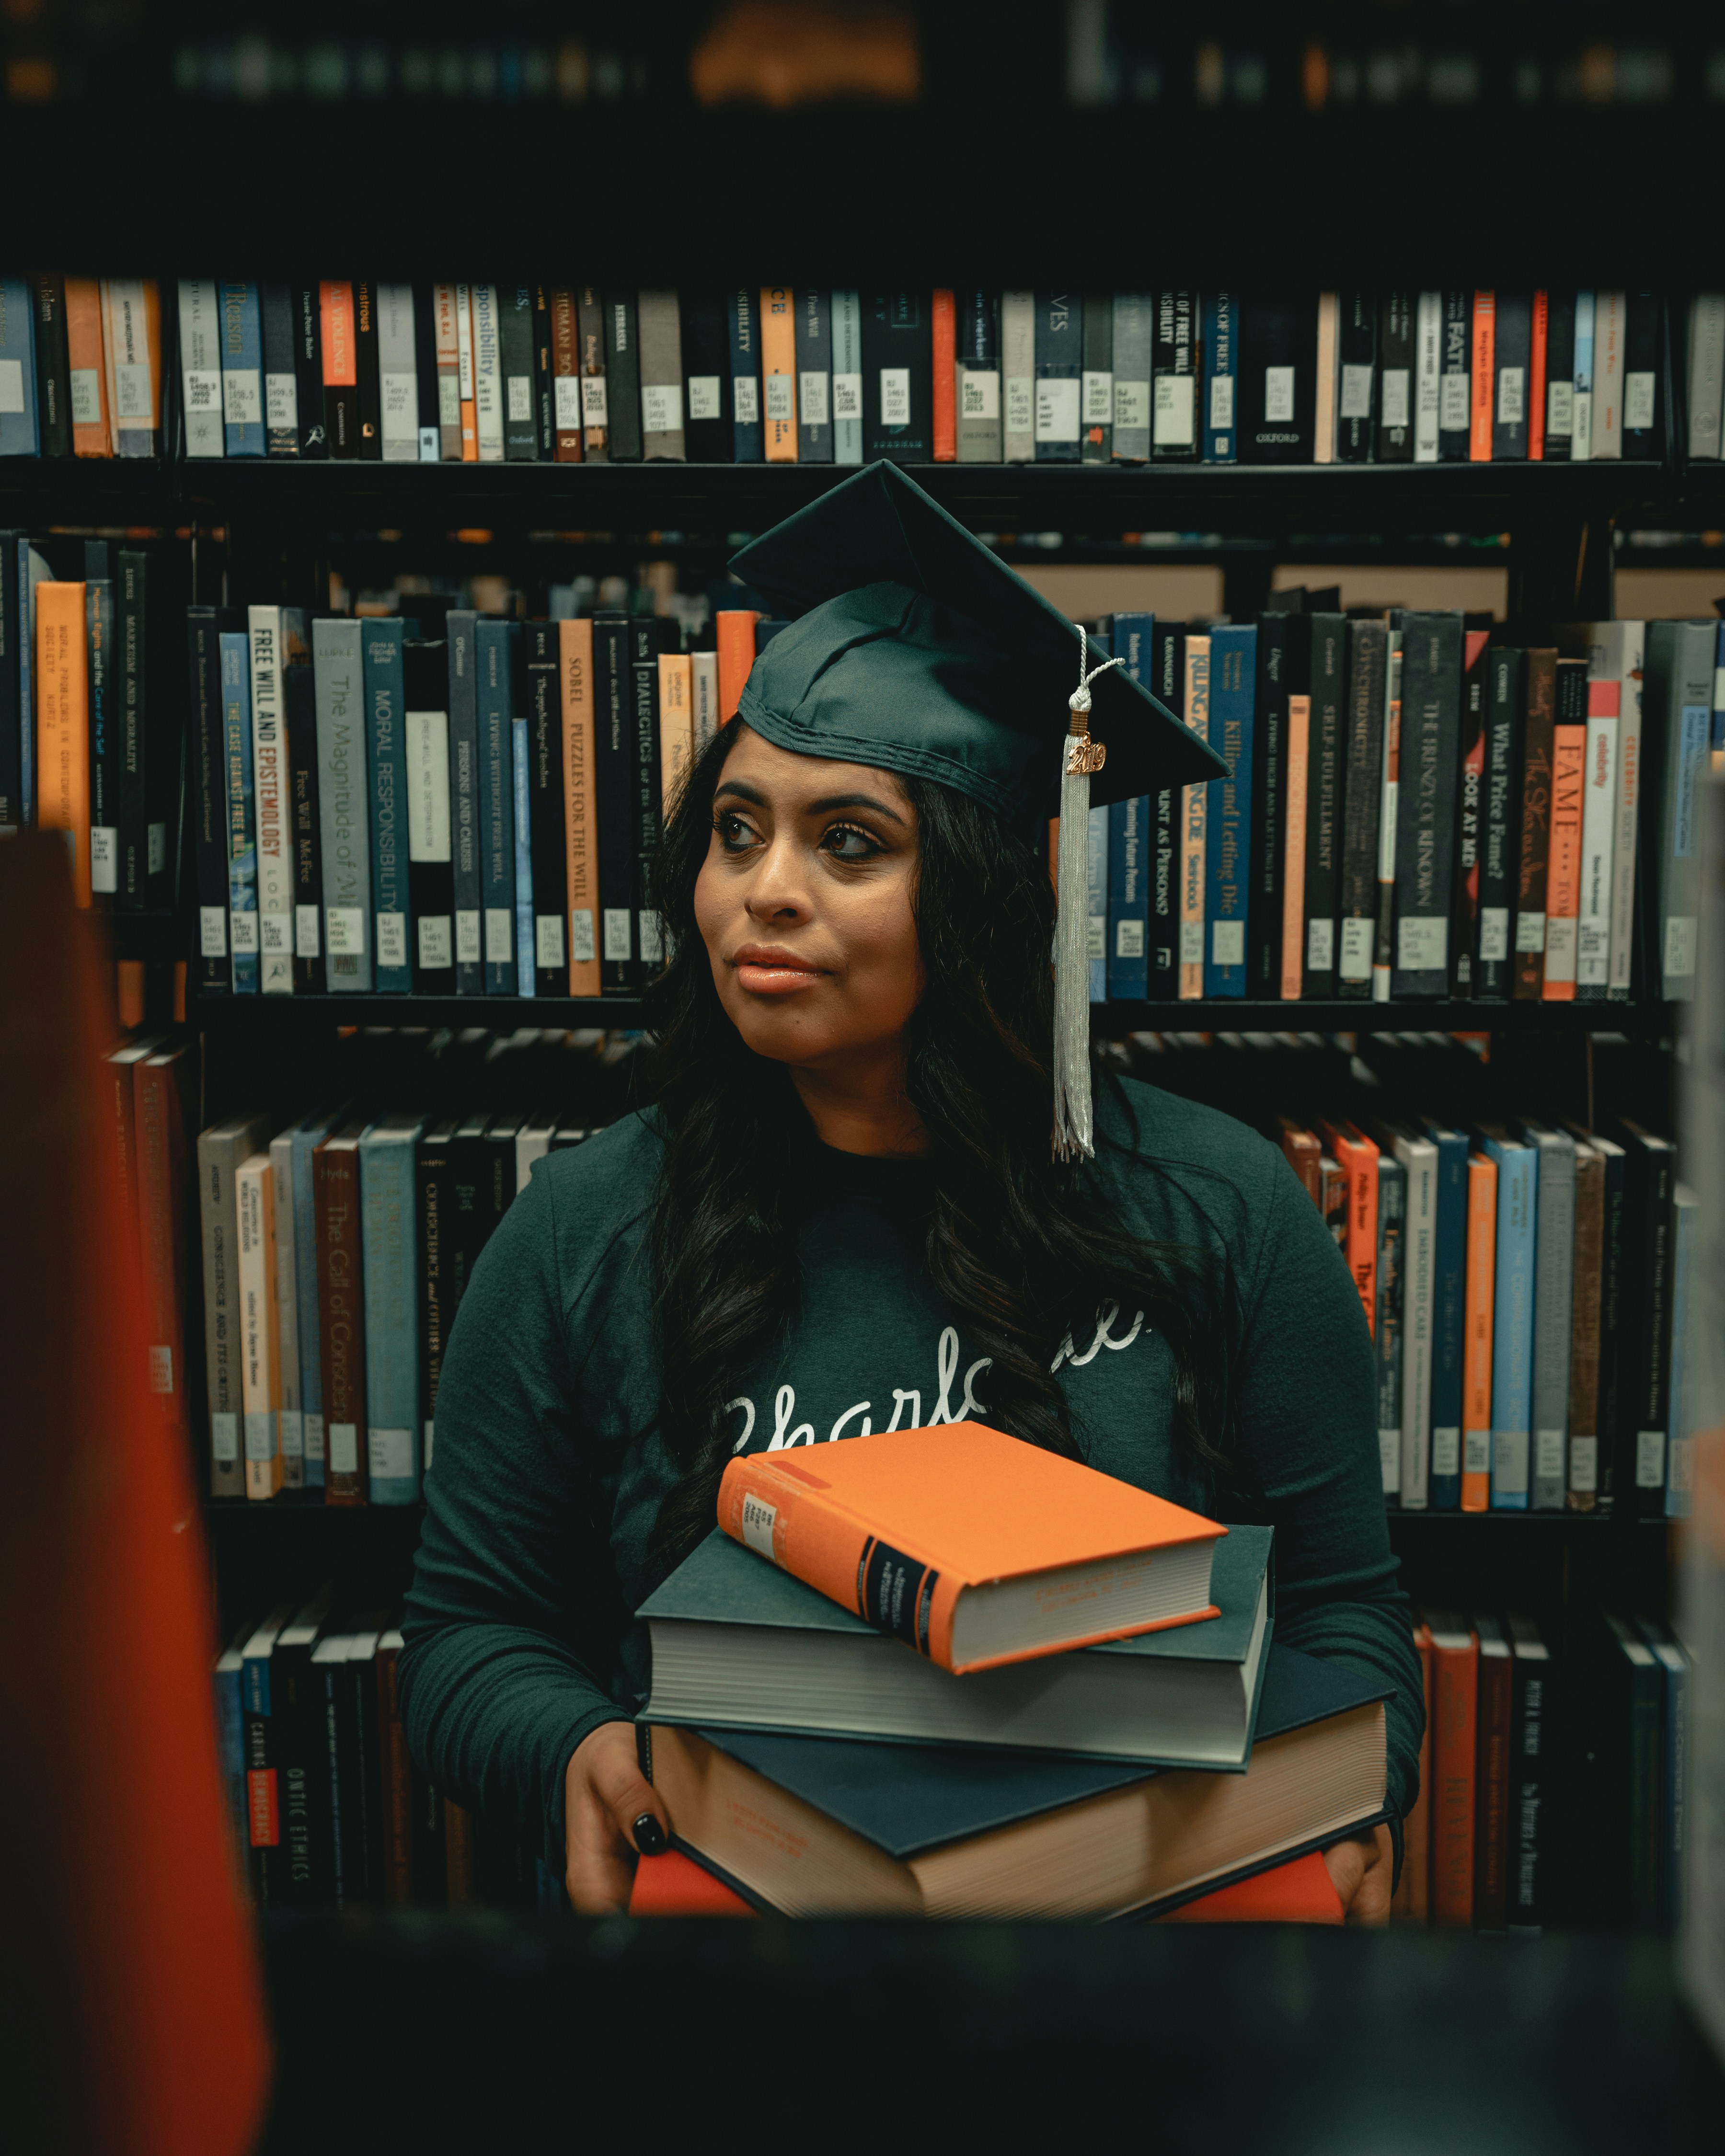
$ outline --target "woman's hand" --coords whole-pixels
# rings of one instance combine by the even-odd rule
[[[1322,1852],[1330,1878],[1343,1908],[1345,1922],[1351,1925],[1386,1927],[1389,1922],[1392,1890],[1393,1846],[1389,1825],[1381,1823],[1368,1833],[1332,1845]]]
[[[668,1821],[663,1801],[640,1771],[634,1724],[619,1720],[601,1724],[582,1742],[571,1758],[565,1775],[566,1847],[565,1886],[571,1904],[578,1915],[606,1915],[626,1911],[632,1887],[635,1854],[658,1855],[667,1845]]]

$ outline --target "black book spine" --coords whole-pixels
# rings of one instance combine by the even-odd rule
[[[449,658],[444,642],[403,641],[405,793],[408,813],[409,906],[413,920],[413,988],[416,993],[448,995],[454,989]],[[470,629],[467,664],[471,675]]]
[[[1489,685],[1489,642],[1485,632],[1469,632],[1464,635],[1464,665],[1456,784],[1455,850],[1450,947],[1450,994],[1458,999],[1472,998],[1477,988],[1486,720]]]
[[[357,285],[339,281],[318,286],[320,352],[324,372],[322,394],[327,455],[333,460],[353,460],[360,456],[360,397],[357,372]],[[327,337],[321,311],[325,298],[330,300]]]
[[[1674,1150],[1631,1133],[1630,1146],[1640,1155],[1634,1259],[1628,1277],[1631,1293],[1639,1301],[1625,1394],[1620,1403],[1631,1415],[1619,1446],[1615,1483],[1616,1507],[1638,1518],[1664,1517],[1672,1327],[1672,1271]]]
[[[632,992],[639,977],[634,935],[637,816],[637,750],[631,679],[630,619],[626,613],[604,611],[593,615],[593,781],[598,829],[602,990]]]
[[[730,363],[724,295],[712,290],[682,296],[680,312],[685,391],[685,449],[690,462],[731,463],[735,454],[729,393]]]
[[[861,353],[864,379],[864,453],[866,461],[885,457],[902,463],[924,463],[932,459],[932,301],[927,290],[864,293],[862,302]],[[1069,455],[1077,457],[1076,403],[1081,352],[1081,325],[1076,310],[1068,305],[1074,426]]]
[[[1483,761],[1476,998],[1499,1002],[1510,998],[1514,983],[1512,935],[1519,873],[1522,743],[1523,732],[1523,654],[1516,648],[1494,644],[1489,648],[1486,669],[1485,750]]]
[[[437,321],[435,295],[432,283],[421,280],[413,283],[413,300],[416,393],[419,439],[418,459],[421,462],[442,460],[441,388],[437,356]]]
[[[559,997],[568,993],[567,844],[557,625],[548,622],[533,622],[526,627],[530,765],[529,781],[536,994]]]
[[[1620,1147],[1604,1152],[1604,1183],[1602,1225],[1598,1394],[1595,1429],[1599,1435],[1596,1509],[1608,1514],[1615,1510],[1617,1491],[1617,1434],[1621,1425],[1621,1402],[1627,1366],[1629,1300],[1635,1290],[1625,1270],[1631,1246],[1628,1208],[1631,1185],[1629,1154]]]
[[[1282,841],[1286,770],[1287,615],[1267,613],[1258,623],[1249,866],[1247,998],[1275,999],[1279,994],[1285,849]]]
[[[0,830],[21,829],[24,824],[25,707],[21,595],[18,565],[20,533],[0,530]]]
[[[1317,300],[1296,302],[1247,297],[1243,304],[1239,391],[1242,420],[1238,434],[1241,462],[1301,465],[1312,460],[1316,387]]]
[[[362,1907],[365,1900],[362,1769],[355,1706],[357,1671],[355,1665],[345,1659],[325,1666],[324,1708],[326,1715],[334,1780],[332,1808],[336,1830],[335,1838],[340,1907]]]
[[[325,985],[321,946],[322,896],[318,786],[318,751],[314,666],[308,660],[283,668],[283,695],[288,764],[290,833],[292,852],[292,885],[295,920],[295,992],[303,993],[320,993]]]
[[[1548,1659],[1538,1659],[1517,1652],[1513,1661],[1508,1808],[1509,1845],[1507,1885],[1507,1922],[1511,1929],[1538,1929],[1547,1910],[1545,1875],[1551,1808],[1549,1771],[1553,1756],[1553,1666]]]
[[[291,287],[294,316],[294,367],[295,380],[299,455],[306,459],[326,459],[330,454],[322,371],[320,287],[315,284]]]
[[[798,458],[803,464],[830,464],[835,459],[831,408],[832,338],[829,294],[826,290],[798,287],[795,289],[795,346],[798,372]]]
[[[219,617],[214,608],[197,606],[187,608],[188,814],[192,827],[193,865],[198,906],[198,956],[191,974],[197,994],[227,993],[232,986],[228,937],[228,875],[226,779],[218,642]]]
[[[282,1767],[286,1737],[278,1710],[280,1687],[274,1682],[273,1648],[259,1681],[249,1661],[244,1677],[243,1743],[253,1840],[248,1854],[254,1897],[264,1907],[285,1907],[290,1903],[286,1850],[282,1836]],[[275,1839],[263,1841],[256,1838],[265,1825]]]
[[[550,286],[538,283],[532,287],[531,326],[536,454],[538,461],[554,461],[556,454],[555,373]]]
[[[1343,845],[1339,887],[1337,994],[1344,1000],[1370,998],[1378,905],[1378,824],[1382,803],[1382,762],[1388,634],[1381,621],[1357,621],[1350,624]]]
[[[70,406],[70,383],[64,276],[39,275],[33,279],[34,331],[39,447],[43,457],[65,457],[73,454]]]
[[[1112,459],[1113,356],[1112,294],[1086,294],[1082,304],[1081,461],[1107,464]]]
[[[1413,377],[1415,353],[1414,294],[1404,291],[1390,293],[1384,299],[1380,317],[1377,366],[1376,460],[1380,463],[1412,462],[1414,454]]]
[[[1439,460],[1468,462],[1471,445],[1471,295],[1468,291],[1446,290],[1442,295],[1443,314],[1441,339],[1439,424]]]
[[[1543,461],[1568,461],[1573,457],[1575,293],[1572,290],[1553,291],[1548,295],[1547,323],[1546,411]]]
[[[634,293],[607,292],[604,303],[605,371],[609,430],[609,454],[612,461],[639,461],[643,454],[640,386],[636,297]]]
[[[110,703],[117,737],[117,776],[114,816],[118,855],[116,904],[124,911],[140,911],[149,904],[152,869],[158,872],[166,865],[166,830],[157,833],[151,823],[147,761],[152,747],[146,737],[146,702],[147,557],[141,551],[122,551],[118,557],[113,664],[109,675]],[[159,753],[166,750],[166,742],[154,745]]]
[[[1347,620],[1343,615],[1326,613],[1311,615],[1311,673],[1305,884],[1306,939],[1301,993],[1306,999],[1333,998],[1336,993],[1335,930],[1339,893],[1345,778],[1345,717],[1348,670]]]
[[[1198,325],[1196,294],[1188,291],[1156,293],[1153,348],[1152,416],[1152,455],[1154,461],[1193,461],[1199,455],[1198,416]]]
[[[283,1740],[278,1779],[281,1866],[288,1902],[301,1910],[335,1905],[334,1819],[324,1767],[320,1686],[311,1660],[311,1640],[275,1647],[271,1668],[272,1718],[279,1721]]]
[[[1336,462],[1357,464],[1373,460],[1378,383],[1378,304],[1372,293],[1355,290],[1341,293],[1338,302],[1337,417],[1334,450]]]
[[[85,647],[89,746],[91,881],[94,902],[101,908],[110,906],[116,895],[118,859],[116,839],[121,732],[116,701],[114,596],[109,545],[105,540],[85,542],[84,571],[85,587]]]
[[[1172,1001],[1178,994],[1180,916],[1179,872],[1182,788],[1167,786],[1150,794],[1151,874],[1147,978],[1149,1001]],[[1157,624],[1153,631],[1153,692],[1175,714],[1183,716],[1184,629]]]
[[[481,930],[483,911],[476,616],[471,610],[457,610],[447,618],[450,847],[454,936],[453,983],[456,993],[478,995],[485,993]]]
[[[1656,459],[1662,456],[1664,447],[1662,377],[1661,299],[1652,292],[1631,292],[1626,298],[1621,450],[1624,459]]]
[[[452,1143],[456,1126],[446,1120],[429,1129],[416,1147],[415,1175],[421,1268],[418,1345],[420,1358],[420,1399],[428,1463],[435,1449],[431,1440],[438,1389],[452,1312],[448,1305],[449,1249],[455,1219],[450,1190]]]
[[[539,454],[533,342],[532,288],[526,285],[499,287],[500,359],[504,398],[504,451],[506,461],[536,461]]]
[[[1531,373],[1532,302],[1529,292],[1498,292],[1496,297],[1494,340],[1495,382],[1491,458],[1494,462],[1526,460],[1528,454],[1527,399]]]
[[[354,284],[354,335],[359,431],[358,454],[365,460],[382,460],[382,394],[377,312],[377,284],[371,280],[360,280]]]
[[[1440,1000],[1447,992],[1455,836],[1455,776],[1458,762],[1462,673],[1462,621],[1460,613],[1409,613],[1404,624],[1397,836],[1396,947],[1391,990],[1394,997]]]
[[[652,616],[634,616],[631,621],[631,687],[635,761],[633,804],[635,859],[634,904],[636,911],[637,978],[641,986],[657,971],[663,957],[657,860],[662,830],[658,659],[662,643],[660,620]]]
[[[486,1118],[480,1115],[462,1123],[451,1142],[449,1181],[453,1219],[446,1224],[444,1265],[445,1272],[444,1312],[445,1337],[454,1322],[475,1268],[494,1224],[490,1216],[485,1133]]]
[[[297,459],[300,453],[299,388],[295,355],[295,295],[292,286],[267,282],[260,287],[261,346],[266,456],[277,459]]]

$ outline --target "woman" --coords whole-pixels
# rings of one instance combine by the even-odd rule
[[[1360,1304],[1336,1245],[1278,1152],[1226,1116],[1118,1080],[1096,1101],[1095,1156],[1070,1165],[1051,1158],[1051,892],[1039,845],[1079,642],[1067,624],[892,467],[874,467],[747,550],[737,566],[773,598],[809,609],[757,660],[739,713],[698,762],[667,830],[660,877],[672,958],[655,992],[661,1080],[656,1107],[542,1163],[488,1247],[453,1328],[437,1403],[435,1457],[400,1670],[408,1741],[435,1783],[487,1810],[539,1822],[578,1910],[624,1906],[635,1855],[664,1846],[664,1803],[639,1774],[629,1717],[648,1688],[646,1642],[632,1611],[712,1526],[718,1480],[732,1454],[977,1417],[1215,1517],[1276,1525],[1279,1639],[1389,1682],[1389,1796],[1398,1817],[1416,1794],[1421,1687],[1379,1492],[1373,1358]],[[1154,701],[1114,673],[1095,685],[1117,794],[1211,775],[1216,762]],[[1386,1920],[1393,1838],[1383,1826],[1326,1856],[1352,1919]]]

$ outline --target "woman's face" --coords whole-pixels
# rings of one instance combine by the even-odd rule
[[[789,754],[744,727],[726,761],[713,801],[713,832],[695,892],[696,915],[722,1005],[752,1051],[792,1066],[818,1068],[899,1042],[925,985],[912,906],[918,843],[916,815],[897,778],[878,767]]]

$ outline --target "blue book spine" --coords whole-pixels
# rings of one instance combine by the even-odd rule
[[[726,295],[726,309],[732,398],[734,462],[763,462],[764,444],[761,404],[760,331],[757,292],[752,288],[732,288]]]
[[[1671,1309],[1671,1339],[1668,1391],[1668,1431],[1665,1512],[1668,1518],[1688,1518],[1692,1511],[1693,1424],[1686,1397],[1690,1377],[1689,1357],[1695,1244],[1697,1234],[1698,1200],[1688,1186],[1679,1183],[1674,1191]]]
[[[250,696],[249,638],[243,632],[222,633],[219,642],[229,875],[229,937],[234,993],[256,993],[259,991],[259,933]]]
[[[1711,751],[1715,769],[1719,768],[1725,757],[1725,620],[1721,620],[1717,634],[1716,654],[1711,737]]]
[[[1463,1133],[1428,1123],[1425,1133],[1436,1147],[1431,1399],[1431,1509],[1456,1510],[1460,1507],[1466,1341],[1466,1270],[1468,1194],[1468,1144]]]
[[[1075,293],[1059,295],[1040,291],[1034,294],[1034,458],[1036,461],[1080,461],[1081,454],[1082,297]]]
[[[455,609],[446,619],[449,699],[449,805],[454,919],[455,985],[458,994],[483,993],[481,835],[479,812],[480,747],[477,701],[476,613]]]
[[[1203,368],[1204,461],[1213,464],[1230,464],[1237,461],[1236,398],[1238,377],[1238,300],[1234,294],[1210,294],[1204,298],[1201,355]]]
[[[20,741],[20,782],[19,823],[23,828],[33,825],[35,801],[34,715],[33,675],[33,631],[30,542],[27,536],[18,541],[16,634],[14,638],[19,685]]]
[[[326,1430],[323,1407],[313,1155],[333,1127],[331,1118],[305,1119],[292,1132],[290,1157],[295,1289],[299,1314],[300,1389],[304,1432],[304,1471],[306,1486],[322,1487],[326,1481]]]
[[[1249,845],[1257,633],[1255,626],[1224,627],[1211,630],[1209,741],[1226,759],[1229,773],[1209,788],[1210,804],[1206,836],[1207,930],[1204,991],[1207,997],[1244,997],[1245,988],[1247,911],[1250,895]]]
[[[511,699],[511,623],[481,618],[475,632],[480,886],[484,931],[484,993],[504,996],[515,993],[514,934],[515,897],[513,747]]]
[[[529,779],[530,767],[529,721],[524,716],[512,719],[513,752],[514,865],[516,911],[516,993],[525,998],[536,994],[536,959]]]
[[[237,1655],[224,1655],[213,1676],[213,1702],[219,1769],[236,1851],[242,1863],[249,1842],[244,1737],[244,1671]]]
[[[424,1126],[410,1118],[394,1117],[365,1132],[359,1144],[366,1337],[366,1375],[370,1499],[376,1505],[410,1505],[420,1496],[420,1429],[417,1310],[418,1266],[415,1195],[416,1141]]]
[[[0,457],[39,455],[33,310],[28,281],[22,278],[0,277]]]
[[[1538,1155],[1536,1148],[1487,1138],[1485,1150],[1498,1168],[1493,1354],[1491,1508],[1525,1511],[1528,1507]]]
[[[264,456],[266,448],[263,391],[262,336],[259,288],[256,284],[225,282],[220,286],[223,403],[226,454],[229,457]]]
[[[1111,806],[1109,812],[1109,909],[1107,927],[1107,988],[1111,999],[1137,1000],[1148,995],[1148,900],[1151,860],[1149,798],[1137,797]],[[1111,652],[1123,660],[1123,672],[1147,688],[1153,685],[1152,650],[1155,617],[1149,613],[1129,612],[1113,616]]]
[[[402,633],[399,622],[372,619],[361,624],[370,778],[371,860],[375,987],[382,993],[408,993],[412,988],[408,861],[406,846],[405,685]]]

